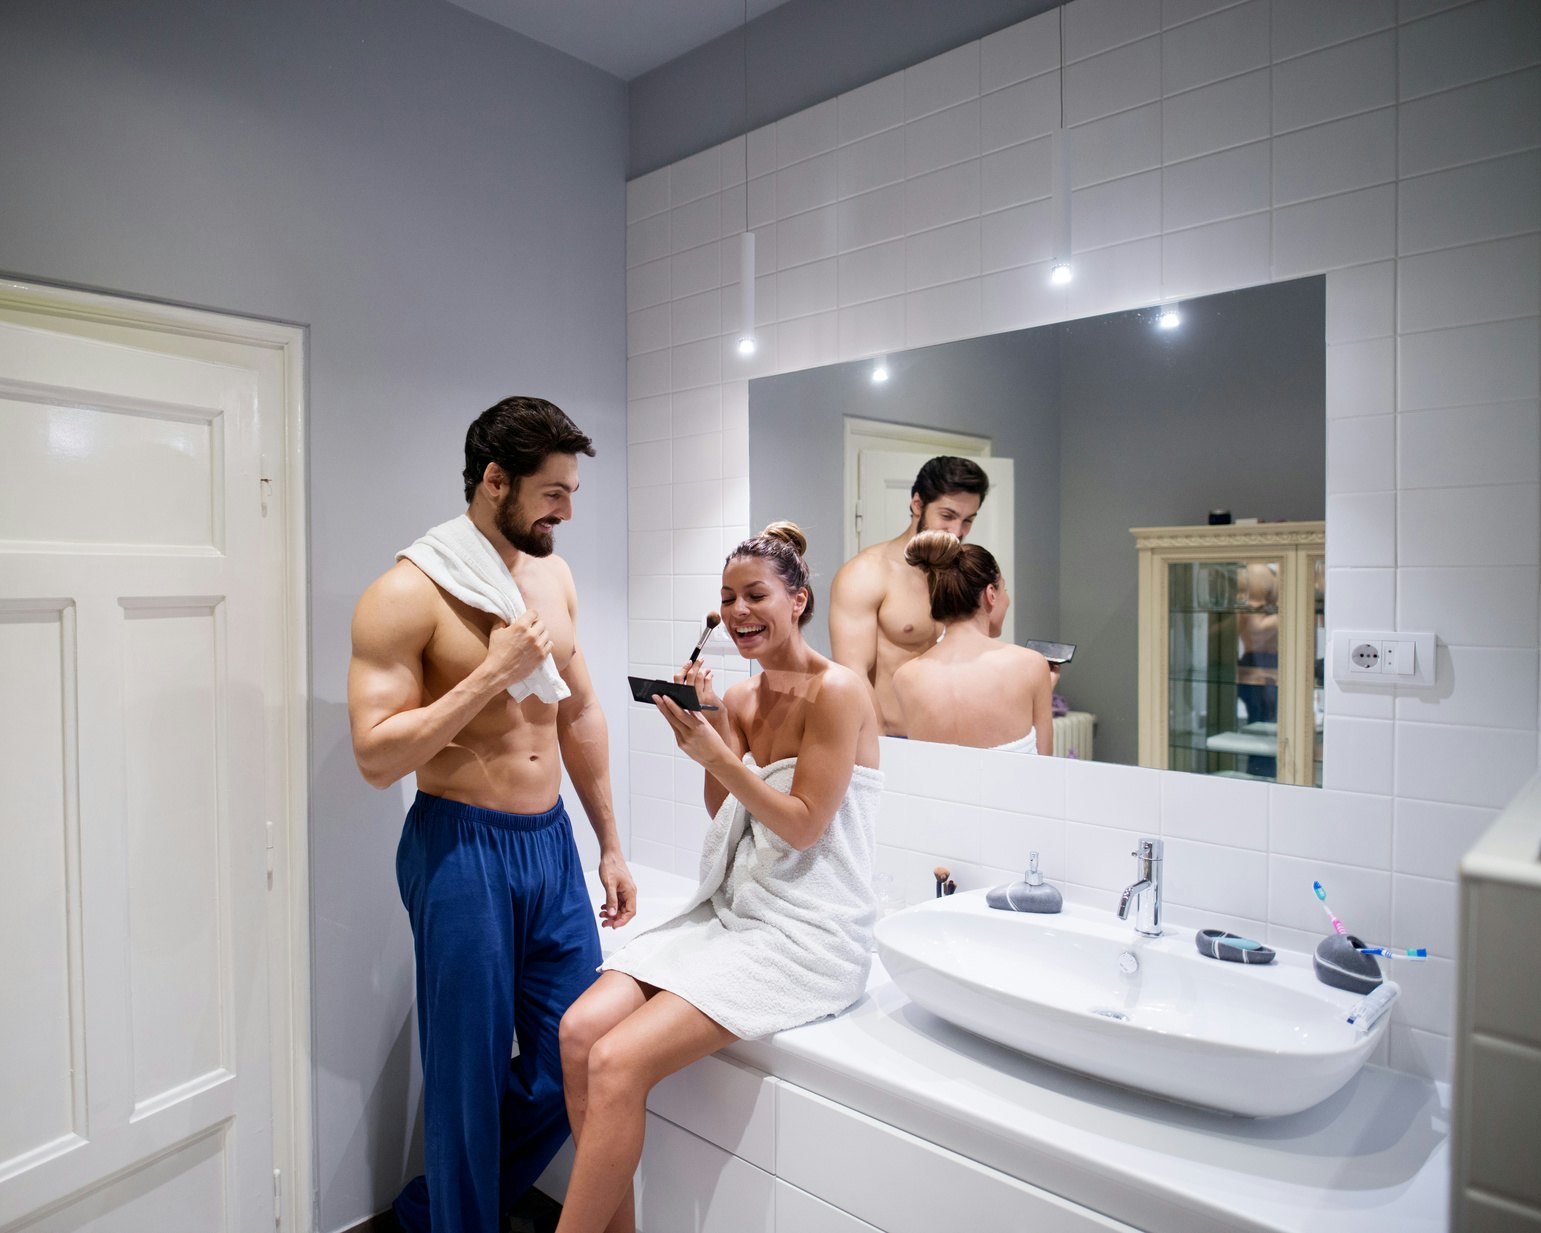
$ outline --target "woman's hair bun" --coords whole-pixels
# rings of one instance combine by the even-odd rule
[[[946,569],[954,564],[962,550],[961,540],[949,532],[938,530],[920,532],[912,538],[905,550],[905,560],[911,565],[930,570]]]
[[[808,543],[806,535],[796,523],[784,519],[767,525],[761,533],[762,537],[776,540],[786,543],[800,556],[806,554]]]

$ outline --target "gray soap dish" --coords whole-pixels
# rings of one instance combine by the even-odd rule
[[[989,907],[1011,911],[1050,914],[1062,911],[1063,900],[1061,891],[1045,882],[1039,868],[1039,853],[1034,851],[1029,853],[1029,868],[1023,879],[989,890],[986,899]]]
[[[1384,979],[1375,957],[1361,953],[1357,948],[1364,946],[1364,942],[1356,936],[1333,933],[1325,937],[1316,947],[1313,956],[1313,967],[1318,980],[1327,985],[1357,994],[1367,994],[1381,985]]]
[[[1195,946],[1202,954],[1215,959],[1246,964],[1271,964],[1277,956],[1275,951],[1253,940],[1219,929],[1204,929],[1195,932]]]

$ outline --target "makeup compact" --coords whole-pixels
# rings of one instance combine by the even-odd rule
[[[718,709],[715,705],[701,703],[695,687],[689,684],[630,676],[628,678],[634,700],[641,703],[651,704],[656,695],[669,697],[684,710],[699,711],[714,711]]]

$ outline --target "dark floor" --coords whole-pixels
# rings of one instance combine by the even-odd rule
[[[562,1208],[555,1200],[532,1188],[510,1214],[506,1233],[554,1233]],[[400,1225],[391,1212],[387,1211],[351,1229],[347,1233],[400,1233]]]
[[[532,1188],[511,1214],[508,1233],[553,1233],[561,1213],[561,1205],[537,1190]]]

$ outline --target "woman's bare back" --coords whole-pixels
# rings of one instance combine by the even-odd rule
[[[909,738],[972,747],[990,748],[1020,740],[1033,730],[1035,705],[1050,687],[1047,661],[1038,653],[1021,647],[996,643],[980,651],[976,646],[948,646],[945,638],[936,648],[908,663],[895,676],[895,688],[903,707]]]

